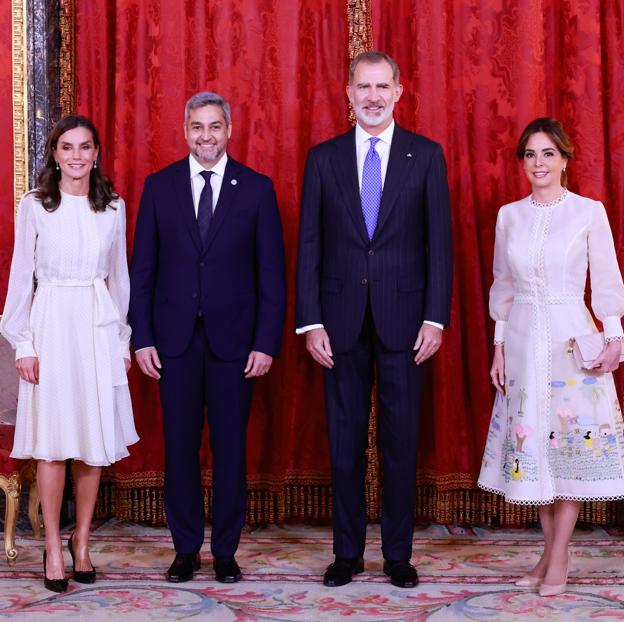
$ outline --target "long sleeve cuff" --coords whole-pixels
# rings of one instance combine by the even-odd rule
[[[125,341],[121,341],[120,344],[120,350],[123,358],[127,359],[131,359],[129,342]]]
[[[16,344],[16,354],[15,359],[17,360],[26,357],[37,357],[32,341],[24,341]]]
[[[497,320],[495,324],[494,340],[494,344],[500,345],[504,344],[504,338],[506,323],[508,323],[504,320]]]
[[[605,339],[613,338],[622,337],[624,334],[621,323],[620,317],[616,316],[608,316],[602,320],[604,332]]]
[[[437,322],[426,320],[423,321],[424,324],[428,324],[436,327],[440,329],[440,330],[444,330],[444,325]]]
[[[304,334],[314,329],[320,328],[324,328],[324,324],[310,324],[312,325],[308,325],[301,327],[296,328],[296,333],[297,335]]]

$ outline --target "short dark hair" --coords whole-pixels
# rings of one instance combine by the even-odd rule
[[[541,132],[549,136],[562,156],[568,160],[574,158],[574,146],[569,136],[560,122],[554,118],[544,117],[540,117],[529,123],[522,133],[518,142],[516,149],[516,155],[518,159],[522,160],[525,155],[527,143],[531,135]],[[562,170],[561,177],[561,183],[565,188],[567,181],[567,172]]]
[[[220,107],[223,113],[228,128],[231,124],[231,109],[229,104],[223,97],[216,93],[206,91],[197,93],[190,97],[185,106],[185,125],[188,120],[191,110],[202,108],[209,105]]]
[[[367,51],[359,54],[351,61],[349,69],[349,84],[352,84],[357,65],[363,62],[374,64],[386,61],[392,69],[392,77],[395,84],[399,84],[400,71],[396,61],[387,54],[381,51]]]

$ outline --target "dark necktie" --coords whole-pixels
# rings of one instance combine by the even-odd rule
[[[381,201],[382,191],[381,164],[380,155],[376,152],[375,145],[380,139],[376,137],[370,137],[370,147],[365,158],[362,175],[361,194],[362,209],[369,239],[372,239],[377,223]]]
[[[207,171],[205,170],[200,173],[204,179],[205,183],[199,199],[197,219],[200,236],[203,245],[206,241],[212,217],[213,209],[213,194],[210,179],[214,171]]]

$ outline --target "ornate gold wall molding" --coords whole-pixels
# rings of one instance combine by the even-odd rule
[[[372,49],[373,42],[372,23],[372,13],[371,0],[347,0],[348,42],[348,54],[350,61],[361,53]],[[354,126],[356,122],[356,116],[350,104],[349,106],[349,120]]]
[[[27,84],[26,59],[26,0],[12,0],[12,72],[13,106],[13,140],[14,182],[15,214],[21,196],[28,190],[28,144],[27,111],[28,100],[26,92]]]
[[[61,0],[60,5],[59,25],[61,38],[60,57],[60,103],[61,115],[65,116],[76,112],[75,66],[75,25],[76,11],[75,0]]]
[[[348,42],[348,46],[349,58],[352,59],[359,54],[372,49],[373,42],[372,23],[371,0],[347,0],[347,13],[349,33]]]

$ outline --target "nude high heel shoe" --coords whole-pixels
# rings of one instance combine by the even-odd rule
[[[515,585],[519,587],[534,588],[539,587],[543,580],[543,577],[536,577],[526,574],[515,581]]]
[[[543,597],[554,596],[561,594],[565,592],[567,588],[568,575],[569,571],[569,559],[566,569],[566,575],[564,583],[560,584],[550,585],[552,584],[546,584],[542,582],[539,588],[539,595]]]

